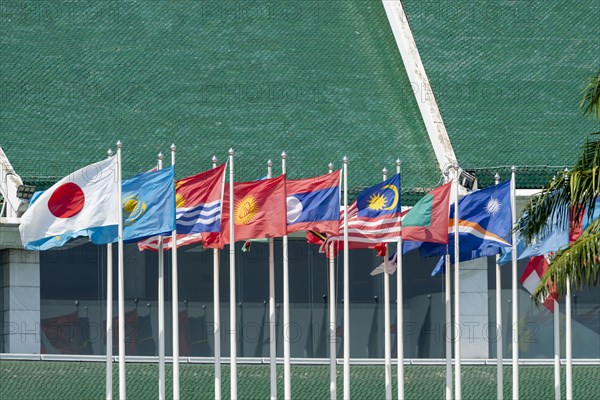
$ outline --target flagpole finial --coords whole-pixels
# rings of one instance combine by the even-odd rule
[[[567,181],[569,181],[569,176],[568,174],[569,170],[566,166],[564,170],[564,175],[565,181],[569,182]]]
[[[112,149],[109,148],[107,151],[108,157],[112,157],[113,156],[113,152]]]
[[[234,155],[234,151],[233,148],[230,148],[228,153],[229,153],[230,156],[233,156]]]
[[[284,150],[281,154],[282,159],[286,159],[287,157],[287,155],[285,151]]]
[[[211,160],[213,164],[216,164],[218,161],[217,157],[215,156],[217,155],[213,155]]]
[[[164,158],[163,154],[164,153],[160,152],[158,154],[158,159],[161,160]]]
[[[383,175],[387,176],[388,171],[387,168],[384,167],[382,170]]]
[[[495,177],[495,182],[496,184],[499,183],[500,179],[500,175],[497,173],[495,173],[494,179]]]
[[[176,146],[173,142],[170,147],[171,151],[175,151],[176,150]]]
[[[399,166],[401,165],[401,160],[398,158],[396,161],[396,165]]]
[[[333,170],[334,166],[334,165],[331,161],[328,165],[329,170]]]
[[[119,139],[116,144],[116,145],[118,149],[122,148],[122,143]]]
[[[343,158],[343,163],[346,164],[348,163],[348,158],[349,157],[345,156]]]
[[[516,167],[514,164],[511,168],[511,172],[515,172],[516,171]]]
[[[270,167],[272,167],[273,163],[272,160],[269,159],[267,162],[267,166]]]

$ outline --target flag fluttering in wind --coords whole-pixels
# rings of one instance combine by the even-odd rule
[[[68,241],[73,238],[87,235],[93,243],[98,243],[98,237],[101,237],[106,229],[116,229],[118,224],[117,212],[120,202],[118,193],[117,170],[118,166],[116,157],[112,157],[76,171],[64,178],[42,193],[23,215],[19,229],[25,249],[30,250],[44,250],[64,245]]]
[[[402,216],[402,238],[406,241],[411,241],[437,243],[448,243],[449,201],[452,182],[449,182],[429,192],[422,198]]]
[[[502,248],[511,246],[511,233],[512,223],[510,193],[510,180],[469,194],[459,200],[459,219],[460,251],[459,256],[461,261],[471,260],[476,258],[498,254]],[[423,243],[420,247],[421,256],[442,256],[448,250],[454,260],[454,211],[452,207],[450,214],[448,233],[448,245],[438,245],[430,243]],[[444,262],[439,262],[432,275],[439,273]]]
[[[357,199],[348,207],[348,239],[350,248],[374,248],[379,242],[395,242],[401,237],[401,207],[400,174],[396,174],[391,178],[364,190],[359,194]],[[329,236],[327,241],[321,248],[328,247],[332,241],[337,241],[336,245],[339,249],[343,248],[343,236]],[[339,232],[343,232],[343,212],[340,213]]]
[[[533,239],[529,246],[525,246],[523,239],[519,235],[517,238],[517,259],[522,259],[546,254],[558,251],[569,244],[569,238],[571,233],[568,219],[560,217],[562,212],[567,213],[566,204],[562,211],[558,211],[554,213],[548,219],[547,226],[550,227],[545,234],[539,236]],[[510,262],[512,258],[512,253],[510,248],[502,248],[502,254],[498,264],[504,264]]]
[[[287,231],[286,210],[286,197],[285,174],[275,178],[264,179],[257,181],[234,183],[234,207],[235,241],[245,241],[251,239],[279,237],[285,235]],[[229,223],[229,187],[227,183],[224,193],[222,220],[220,233],[203,233],[203,247],[214,248],[221,248],[230,242]]]
[[[315,230],[325,234],[338,235],[339,225],[340,193],[340,170],[332,173],[318,177],[295,180],[288,180],[286,183],[287,205],[287,215],[288,233],[303,230]]]
[[[520,282],[530,294],[533,294],[539,283],[541,278],[548,268],[550,255],[544,255],[542,256],[532,256],[527,266],[519,280]],[[559,299],[555,287],[554,287],[550,295],[544,299],[543,305],[552,312],[554,312],[554,300]]]
[[[175,225],[175,201],[174,166],[159,170],[154,170],[134,176],[122,183],[123,238],[124,242],[134,242],[158,235],[170,234]],[[103,244],[116,242],[118,238],[117,227],[112,227],[103,231],[102,237],[95,241]]]
[[[188,177],[179,180],[175,183],[176,199],[176,212],[177,246],[201,242],[203,232],[219,232],[221,228],[222,203],[223,191],[223,181],[226,165],[224,164],[216,168]],[[156,236],[139,243],[140,249],[158,250],[158,240]],[[171,236],[163,238],[163,247],[166,251],[172,247]]]

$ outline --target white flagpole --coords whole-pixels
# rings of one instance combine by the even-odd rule
[[[119,200],[118,215],[118,310],[119,320],[118,324],[119,334],[119,399],[126,399],[126,382],[125,359],[125,316],[124,293],[124,267],[123,244],[123,234],[122,211],[121,198],[122,200],[122,144],[119,140],[117,143],[117,156],[118,196]]]
[[[392,381],[391,366],[391,348],[390,325],[390,304],[389,295],[390,297],[389,288],[389,268],[388,253],[387,248],[384,257],[384,346],[385,368],[385,378],[386,400],[391,400],[392,396],[392,386],[391,379]],[[383,181],[387,180],[387,169],[384,167],[382,171],[383,175]]]
[[[344,268],[344,295],[343,299],[344,311],[343,341],[344,345],[344,364],[343,373],[344,381],[343,396],[344,400],[350,400],[350,320],[350,311],[349,307],[350,303],[349,288],[349,264],[348,215],[348,158],[344,155],[343,162],[343,180],[344,192],[343,196],[344,206],[344,252],[343,256]]]
[[[112,370],[113,362],[112,358],[113,346],[112,347],[113,339],[113,269],[113,252],[112,243],[107,243],[107,292],[106,299],[107,303],[106,308],[106,400],[112,400],[113,396],[113,387]],[[109,148],[108,153],[109,158],[113,156],[113,152]]]
[[[570,279],[567,275],[566,282],[566,294],[565,299],[566,307],[565,311],[566,323],[566,335],[565,339],[566,343],[566,400],[573,400],[572,363],[572,332],[571,321],[572,317],[571,302],[571,290]]]
[[[222,396],[221,389],[221,334],[220,311],[219,270],[220,266],[219,253],[219,249],[213,249],[213,298],[214,308],[213,306],[214,313],[213,317],[214,321],[214,346],[215,368],[215,400],[220,400]],[[217,167],[217,156],[212,156],[212,165],[213,169]]]
[[[449,253],[447,250],[445,257],[445,301],[445,317],[446,335],[444,339],[446,342],[445,350],[446,360],[446,373],[445,396],[446,400],[451,400],[453,395],[452,354],[452,333],[454,330],[452,329],[451,306],[451,262]],[[449,332],[451,336],[447,336]]]
[[[397,269],[396,273],[397,289],[397,354],[398,384],[397,382],[398,400],[404,400],[404,358],[403,323],[403,252],[402,237],[400,237],[397,243]],[[396,170],[399,175],[401,171],[401,163],[400,159],[396,159]]]
[[[459,168],[456,165],[455,172],[455,178],[454,182],[455,196],[454,231],[454,249],[455,255],[454,260],[455,268],[454,272],[455,284],[455,323],[458,335],[455,339],[455,399],[459,400],[462,398],[461,375],[461,348],[460,344],[461,340],[460,317],[460,292],[459,267],[460,263],[459,250]]]
[[[496,340],[497,362],[497,400],[503,400],[503,365],[502,320],[502,297],[501,274],[501,269],[499,262],[500,255],[496,255],[496,300]],[[495,177],[495,184],[498,185],[501,177],[496,172]]]
[[[335,400],[337,397],[337,391],[336,350],[336,313],[335,272],[334,245],[332,241],[329,248],[329,331],[330,369],[330,399]],[[334,163],[329,163],[329,174],[333,172]]]
[[[566,346],[566,400],[573,400],[572,375],[572,327],[571,292],[570,278],[567,275],[566,282],[565,317],[566,333],[565,338]],[[568,168],[565,168],[565,179],[567,184],[569,184]]]
[[[165,309],[164,286],[164,256],[163,237],[159,235],[158,240],[158,348],[159,370],[159,399],[162,400],[166,399],[165,390],[166,383],[165,374]],[[158,170],[162,170],[163,166],[163,153],[158,153]]]
[[[515,230],[513,230],[512,237],[512,315],[512,332],[513,336],[512,341],[512,399],[519,399],[519,382],[518,359],[519,344],[518,335],[518,302],[517,269],[517,248],[516,244],[517,240]],[[516,214],[516,183],[515,178],[516,170],[515,166],[511,166],[511,202],[512,224],[514,228],[517,219]]]
[[[289,336],[290,332],[289,297],[289,273],[288,250],[288,236],[284,234],[283,239],[283,311],[284,355],[284,399],[291,399],[291,375],[290,352],[290,340]],[[286,175],[286,160],[287,156],[285,152],[282,152],[282,173]]]
[[[229,177],[230,221],[230,242],[229,246],[230,260],[230,370],[230,388],[232,400],[237,400],[237,349],[236,326],[236,317],[235,268],[235,260],[234,207],[234,165],[233,161],[234,151],[231,147],[229,151],[229,156],[230,170]]]
[[[172,325],[173,361],[173,397],[175,400],[179,400],[180,396],[180,383],[179,360],[179,314],[178,291],[178,277],[177,254],[177,230],[176,227],[172,232],[172,243],[171,247],[172,255]],[[175,154],[176,148],[175,144],[171,144],[171,164],[175,166]]]
[[[270,341],[269,345],[270,353],[270,400],[276,400],[277,396],[277,388],[276,353],[276,306],[275,301],[274,256],[274,242],[273,238],[268,238],[269,250],[269,329],[269,337]],[[272,161],[269,159],[267,163],[268,169],[267,177],[272,179]]]
[[[452,332],[454,331],[452,328],[451,295],[451,264],[450,255],[447,247],[445,258],[444,285],[445,322],[446,330],[444,341],[446,341],[445,351],[446,359],[446,373],[445,396],[445,400],[451,400],[453,395],[452,356]],[[445,179],[445,183],[449,182],[449,177],[446,173]]]
[[[559,304],[554,298],[553,324],[554,326],[554,367],[555,399],[560,400],[561,396],[560,379],[560,331],[559,322],[560,318],[559,309]]]

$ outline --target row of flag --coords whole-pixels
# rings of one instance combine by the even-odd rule
[[[453,256],[456,262],[506,253],[511,251],[514,219],[514,185],[509,181],[468,194],[458,201],[458,214],[450,204],[451,183],[447,183],[427,193],[412,207],[403,209],[401,203],[401,179],[399,173],[362,191],[354,202],[340,211],[342,171],[331,171],[328,175],[288,181],[285,175],[248,182],[226,182],[226,165],[215,166],[211,170],[175,181],[175,166],[154,169],[120,182],[120,157],[110,157],[106,160],[88,166],[69,175],[44,192],[36,193],[22,219],[20,230],[25,249],[44,250],[57,247],[76,237],[88,237],[94,244],[109,244],[119,241],[137,243],[140,250],[160,251],[175,247],[197,243],[217,251],[233,241],[245,241],[253,239],[283,237],[292,232],[307,231],[307,241],[319,244],[331,260],[337,251],[358,248],[376,248],[387,258],[387,243],[398,242],[400,254],[417,248],[424,257],[441,257],[433,274],[445,272],[445,260]],[[537,250],[519,248],[519,256],[539,256],[567,245],[560,230],[554,229],[541,240]],[[291,394],[288,357],[286,361],[286,397]],[[525,271],[535,271],[538,276],[543,273],[543,263],[533,257],[537,265]],[[386,390],[390,393],[391,363],[387,359]],[[344,377],[349,370],[349,355],[344,350]],[[178,381],[178,360],[174,360],[174,386]],[[344,379],[344,393],[349,395],[349,379]],[[395,254],[391,259],[392,266],[402,260]],[[521,281],[527,287],[534,284],[524,276]],[[456,255],[454,243],[456,233],[460,244]],[[381,265],[378,270],[392,272],[390,266]],[[172,252],[174,269],[176,265],[176,252]],[[232,356],[232,377],[234,372],[235,356]],[[237,381],[232,381],[232,399]],[[460,388],[458,367],[456,387]],[[124,328],[119,326],[120,336],[124,336]],[[344,163],[344,182],[348,174]],[[348,188],[344,187],[345,202]],[[235,331],[231,339],[235,344]],[[348,266],[345,256],[344,269]]]
[[[200,243],[207,248],[221,248],[229,242],[229,183],[225,183],[226,164],[205,172],[174,181],[174,166],[137,175],[122,182],[123,241],[138,242],[140,250],[158,250],[158,235],[164,236],[163,249],[172,248],[171,231],[177,230],[177,246]],[[22,220],[20,231],[25,248],[29,250],[45,250],[63,245],[74,237],[87,236],[95,245],[117,242],[117,219],[114,210],[120,205],[114,175],[116,159],[110,158],[77,171],[62,179],[46,191],[36,194]],[[340,170],[330,174],[305,179],[287,180],[285,174],[278,177],[234,184],[234,209],[235,241],[263,238],[280,237],[293,232],[314,230],[328,236],[328,240],[340,241],[340,226],[344,225],[340,220]],[[407,215],[402,216],[400,179],[398,175],[363,191],[349,208],[349,239],[353,247],[371,247],[380,242],[393,241],[402,234],[408,240],[439,243],[447,242],[446,236],[450,183],[429,192]]]

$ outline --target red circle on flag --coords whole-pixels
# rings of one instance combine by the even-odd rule
[[[79,213],[83,208],[85,201],[85,197],[82,189],[77,184],[69,182],[58,187],[51,196],[48,202],[48,207],[51,214],[58,218],[69,218]]]

